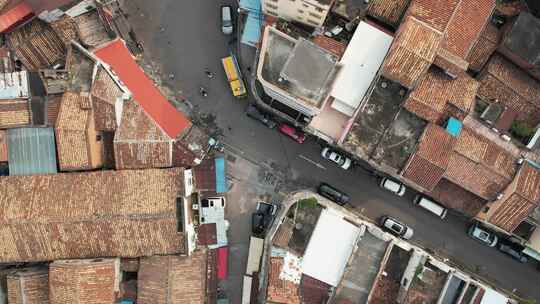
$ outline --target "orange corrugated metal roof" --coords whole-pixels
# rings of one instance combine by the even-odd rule
[[[187,117],[170,104],[136,62],[122,39],[117,39],[95,50],[94,54],[106,63],[110,65],[123,82],[133,94],[133,98],[141,105],[144,110],[161,128],[169,137],[174,138],[192,124]]]
[[[0,16],[0,32],[3,32],[11,27],[15,24],[33,13],[32,8],[27,3],[23,1],[15,6],[8,10]]]

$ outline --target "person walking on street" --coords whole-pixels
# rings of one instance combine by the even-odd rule
[[[214,76],[214,75],[209,69],[205,69],[205,74],[206,74],[208,78],[212,79]]]

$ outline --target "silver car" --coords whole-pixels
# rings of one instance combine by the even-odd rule
[[[227,5],[223,5],[222,7],[221,5],[221,20],[222,30],[223,34],[228,35],[232,34],[233,32],[233,22],[232,11],[232,7]]]
[[[393,234],[397,236],[407,240],[410,239],[413,235],[413,229],[402,223],[396,219],[388,216],[383,216],[380,221],[380,225],[387,230]]]

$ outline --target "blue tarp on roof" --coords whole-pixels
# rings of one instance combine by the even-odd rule
[[[216,185],[216,192],[219,193],[223,193],[227,192],[228,189],[227,184],[225,170],[225,160],[223,156],[220,156],[215,158],[215,163]]]
[[[57,173],[57,164],[55,140],[53,128],[17,128],[8,130],[8,162],[10,175],[23,175],[46,174],[52,174]]]
[[[241,43],[255,47],[261,38],[261,28],[263,24],[264,20],[264,16],[261,10],[261,0],[240,0],[240,8],[245,11],[247,11],[247,17],[244,26],[241,38]]]
[[[462,122],[453,117],[450,117],[448,120],[446,128],[446,131],[450,134],[455,137],[458,137],[460,133],[462,128]]]

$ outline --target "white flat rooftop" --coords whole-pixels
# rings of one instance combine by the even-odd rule
[[[349,116],[352,116],[367,92],[381,65],[388,51],[393,40],[392,36],[365,22],[360,22],[351,39],[344,54],[339,63],[341,67],[338,72],[330,95],[336,99],[332,105],[333,108]]]

